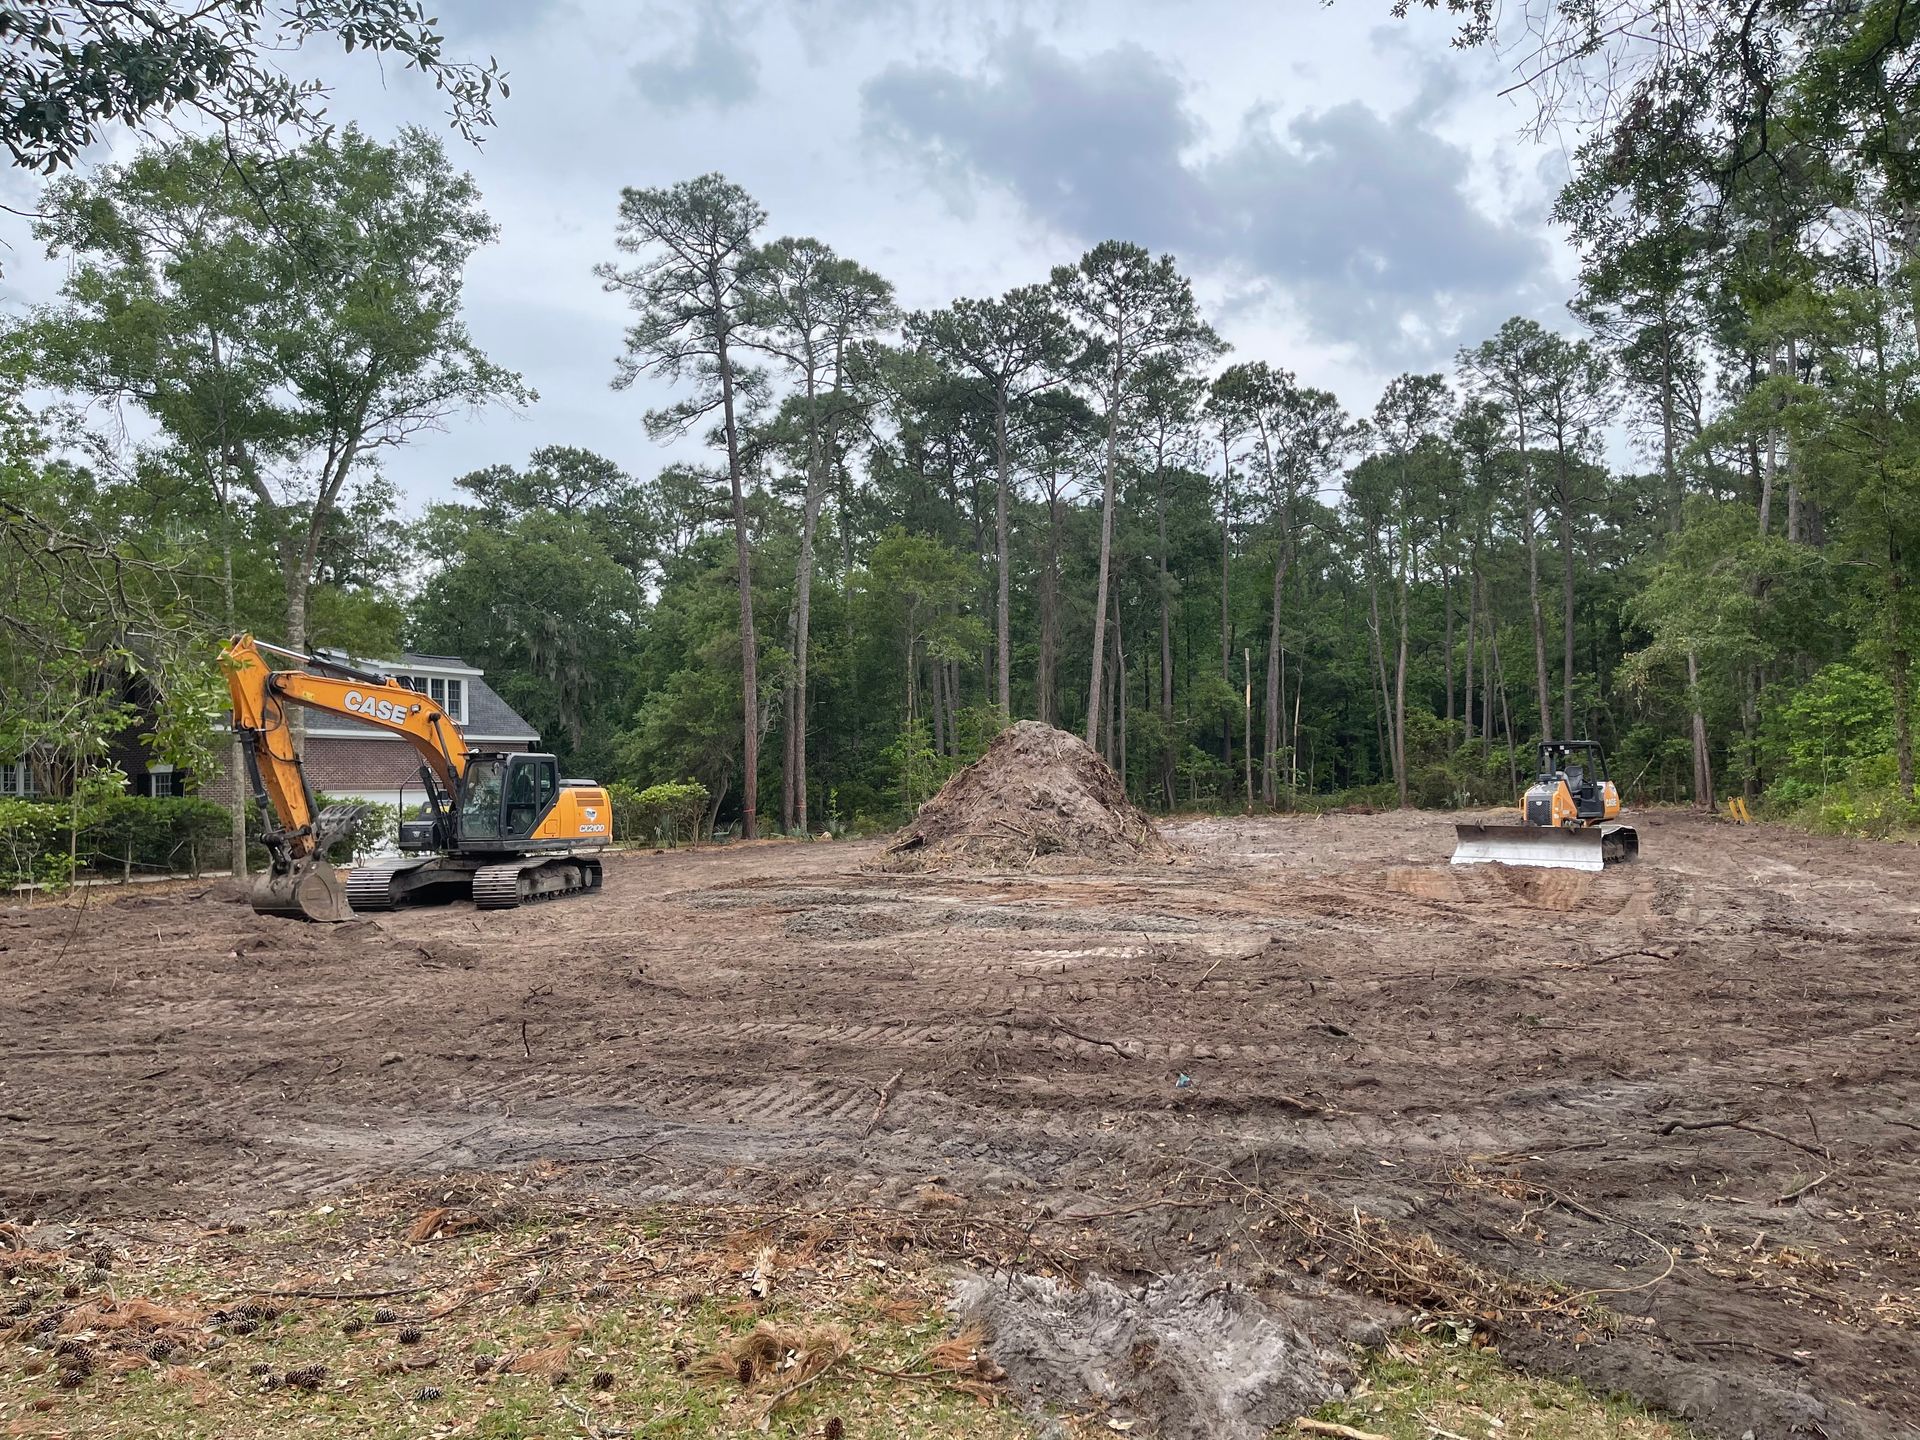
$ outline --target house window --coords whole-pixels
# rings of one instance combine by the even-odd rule
[[[184,778],[171,764],[157,763],[148,766],[145,793],[154,798],[177,798],[185,795]]]
[[[430,697],[439,704],[456,723],[464,725],[466,721],[464,680],[457,678],[415,675],[395,675],[396,682]]]
[[[22,761],[0,763],[0,796],[23,798],[30,797],[35,794],[32,768],[28,762]]]

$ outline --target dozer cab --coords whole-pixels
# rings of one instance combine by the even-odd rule
[[[436,701],[388,676],[322,656],[302,655],[240,635],[221,654],[253,793],[271,823],[261,836],[271,862],[250,896],[256,912],[320,921],[345,921],[356,911],[392,909],[408,900],[470,898],[482,909],[510,908],[528,900],[599,889],[603,870],[597,854],[611,839],[611,809],[606,792],[592,781],[562,779],[554,755],[470,750],[457,723]],[[390,732],[415,749],[426,799],[423,815],[401,824],[397,856],[371,860],[353,868],[343,880],[326,858],[327,848],[353,828],[366,807],[344,802],[316,812],[287,721],[289,706],[300,706]],[[294,667],[273,671],[262,651],[296,662]]]
[[[1608,776],[1604,754],[1597,741],[1541,741],[1537,780],[1522,799],[1520,824],[1459,824],[1452,864],[1492,863],[1599,871],[1609,864],[1638,856],[1637,832],[1632,826],[1612,823],[1621,811],[1618,791]]]

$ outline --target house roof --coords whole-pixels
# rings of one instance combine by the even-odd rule
[[[371,661],[350,659],[340,652],[320,652],[332,654],[359,667],[391,673],[426,671],[454,676],[463,680],[466,690],[466,719],[461,729],[469,741],[536,745],[540,738],[537,730],[485,681],[483,671],[458,657],[405,652],[397,658]],[[396,738],[389,729],[342,717],[327,716],[307,725],[308,733],[338,736]]]

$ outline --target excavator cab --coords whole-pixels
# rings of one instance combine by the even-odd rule
[[[460,849],[476,849],[528,840],[552,807],[560,788],[557,760],[553,755],[518,753],[469,755],[458,807],[458,837]]]

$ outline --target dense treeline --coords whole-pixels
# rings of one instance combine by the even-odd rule
[[[1625,57],[1557,32],[1561,66],[1606,62],[1610,94],[1559,205],[1585,260],[1565,328],[1516,316],[1433,372],[1395,377],[1378,396],[1335,396],[1302,383],[1280,357],[1234,354],[1209,324],[1176,260],[1115,239],[1008,292],[902,314],[887,280],[814,238],[783,236],[747,193],[718,175],[622,194],[600,279],[630,323],[609,380],[672,398],[644,418],[659,447],[617,461],[557,443],[455,480],[457,496],[402,519],[379,453],[472,404],[532,398],[471,342],[458,318],[463,264],[493,233],[470,183],[422,133],[383,146],[351,130],[237,164],[230,147],[186,139],[49,188],[39,234],[70,266],[63,297],[10,332],[13,379],[143,409],[158,438],[125,457],[13,407],[0,508],[15,553],[3,658],[10,696],[0,751],[49,755],[84,776],[115,716],[93,658],[162,671],[163,744],[188,747],[211,702],[200,639],[232,626],[373,655],[406,644],[476,662],[574,770],[627,780],[699,779],[722,815],[810,830],[898,818],[1011,716],[1049,719],[1101,747],[1150,806],[1285,806],[1356,789],[1385,804],[1499,802],[1525,783],[1537,737],[1594,736],[1630,797],[1704,803],[1737,792],[1853,829],[1913,820],[1912,731],[1920,212],[1901,94],[1914,19],[1877,5],[1777,19],[1794,43],[1751,57],[1735,41]],[[75,606],[74,567],[112,603]],[[1724,40],[1717,6],[1682,11]]]

